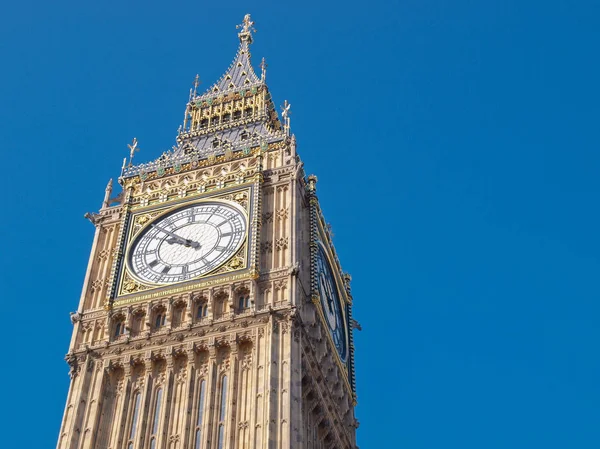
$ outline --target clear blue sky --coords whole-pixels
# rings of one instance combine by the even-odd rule
[[[72,331],[68,313],[77,307],[94,229],[82,214],[99,209],[107,180],[118,175],[127,144],[136,135],[142,148],[137,160],[151,160],[173,144],[193,77],[199,73],[206,87],[220,76],[233,58],[237,44],[235,25],[250,11],[258,29],[252,51],[255,67],[265,55],[269,64],[267,80],[277,104],[292,102],[292,125],[307,172],[318,174],[321,205],[332,226],[342,265],[354,278],[355,315],[364,329],[355,335],[361,448],[440,449],[600,448],[599,270],[600,255],[598,199],[600,195],[599,3],[588,1],[464,1],[275,2],[253,5],[248,2],[110,2],[9,2],[0,11],[0,142],[3,184],[0,258],[4,338],[15,346],[4,350],[0,379],[3,389],[2,447],[52,448],[56,443],[69,381],[64,358]]]

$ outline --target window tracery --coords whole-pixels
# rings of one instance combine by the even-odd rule
[[[224,445],[225,431],[225,424],[227,396],[227,375],[223,375],[221,383],[220,398],[219,416],[218,427],[218,434],[217,449],[223,449]]]
[[[162,388],[158,388],[156,392],[156,396],[154,406],[154,413],[152,423],[150,445],[150,449],[156,449],[156,441],[158,432],[158,428],[160,415],[162,396]]]
[[[202,429],[204,410],[205,393],[206,387],[206,383],[204,379],[201,379],[199,383],[198,406],[197,411],[197,415],[195,433],[195,444],[194,449],[202,449]]]

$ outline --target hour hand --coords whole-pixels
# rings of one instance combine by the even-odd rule
[[[170,236],[170,238],[166,242],[170,244],[177,243],[181,244],[185,246],[192,247],[196,249],[200,249],[200,243],[192,241],[188,239],[185,239],[179,236],[168,230],[158,226],[154,224],[150,225]]]
[[[177,236],[175,237],[171,237],[166,240],[169,244],[177,243],[182,244],[185,246],[194,248],[195,249],[199,249],[201,245],[197,242],[187,239],[185,239]]]

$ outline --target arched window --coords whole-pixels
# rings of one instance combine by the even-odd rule
[[[244,117],[250,117],[252,114],[252,108],[246,108],[244,111]]]
[[[154,415],[152,424],[152,428],[150,444],[150,449],[156,449],[156,440],[157,438],[161,406],[162,394],[162,390],[163,389],[159,388],[156,393],[156,397],[154,407]]]
[[[157,313],[155,319],[155,328],[158,329],[159,329],[165,325],[166,319],[166,313],[163,311],[161,311]]]
[[[248,309],[250,306],[250,299],[249,295],[246,293],[239,296],[238,301],[238,310],[242,311]]]
[[[234,111],[233,115],[233,119],[236,120],[240,119],[241,117],[241,111],[239,110],[235,111]]]
[[[115,325],[114,332],[114,337],[117,338],[124,334],[125,332],[125,323],[123,319],[119,319],[116,323]]]
[[[134,441],[137,427],[139,412],[141,396],[139,392],[136,392],[133,402],[133,406],[132,415],[129,434],[129,438],[128,449],[133,448]]]
[[[197,309],[197,314],[196,316],[198,320],[207,316],[208,306],[206,302],[200,302]]]
[[[204,409],[205,387],[206,381],[201,379],[199,387],[199,395],[198,402],[197,415],[195,435],[195,444],[194,449],[202,449],[202,428]]]
[[[221,387],[220,402],[220,407],[218,427],[218,436],[217,449],[223,449],[224,445],[224,441],[225,435],[224,436],[225,428],[226,411],[227,397],[227,376],[225,375],[222,379]]]
[[[228,123],[230,121],[231,115],[228,113],[227,113],[223,115],[222,122],[224,123]]]
[[[200,121],[200,128],[203,129],[208,127],[208,119],[205,118]]]

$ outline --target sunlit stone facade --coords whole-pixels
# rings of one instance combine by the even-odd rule
[[[133,165],[138,141],[131,143],[131,159],[124,163],[119,182],[123,190],[113,198],[112,181],[108,184],[100,212],[86,215],[96,228],[79,308],[71,317],[74,327],[68,354],[71,382],[58,441],[57,449],[327,449],[354,449],[356,431],[352,331],[350,276],[342,272],[319,206],[316,176],[306,176],[296,149],[296,138],[290,133],[289,104],[284,104],[280,120],[266,85],[266,65],[261,63],[262,75],[257,77],[250,62],[253,25],[248,15],[239,27],[240,46],[234,60],[221,79],[201,95],[195,82],[174,147],[154,162]]]

